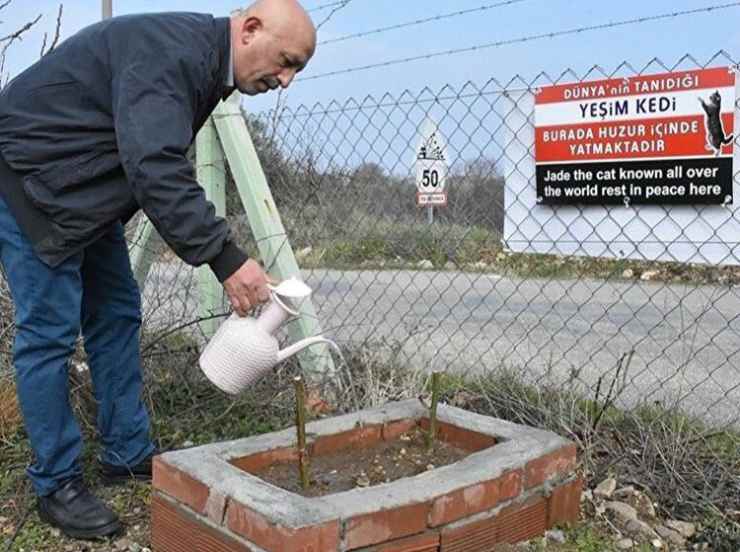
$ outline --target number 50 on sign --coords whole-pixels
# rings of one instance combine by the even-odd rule
[[[444,190],[444,175],[440,177],[441,170],[437,167],[432,167],[430,168],[423,168],[421,172],[420,185],[418,185],[420,191],[429,191]]]

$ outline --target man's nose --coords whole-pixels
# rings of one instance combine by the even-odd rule
[[[287,88],[291,83],[296,75],[296,71],[292,69],[287,69],[278,74],[278,79],[282,88]]]

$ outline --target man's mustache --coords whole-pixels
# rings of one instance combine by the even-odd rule
[[[262,79],[272,91],[280,86],[280,83],[278,79],[274,77],[266,77]]]

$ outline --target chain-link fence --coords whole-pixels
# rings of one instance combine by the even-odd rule
[[[589,482],[618,471],[648,490],[673,514],[736,512],[738,491],[737,434],[740,406],[740,290],[740,214],[735,206],[548,206],[539,204],[535,193],[534,98],[540,86],[735,64],[729,56],[720,54],[702,63],[687,56],[671,66],[656,60],[640,68],[624,63],[612,71],[596,67],[582,75],[572,72],[475,84],[293,107],[245,116],[282,219],[305,279],[314,290],[312,300],[325,335],[339,342],[347,359],[334,358],[338,377],[353,386],[339,409],[354,409],[423,392],[428,372],[444,370],[455,383],[444,392],[445,401],[484,413],[558,431],[578,442]],[[198,326],[200,287],[196,271],[180,262],[161,242],[149,244],[155,257],[143,291],[144,325],[142,348],[146,366],[147,400],[157,434],[166,448],[242,436],[241,419],[257,420],[262,431],[274,427],[267,414],[278,408],[288,420],[291,364],[260,387],[233,402],[204,381],[197,368],[198,352],[205,339]],[[432,212],[416,205],[415,167],[421,131],[432,120],[446,140],[448,205]],[[11,362],[12,310],[7,287],[0,281],[0,384],[8,377]],[[257,255],[256,241],[274,236],[253,236],[233,184],[227,187],[227,215],[239,241]],[[79,412],[95,411],[87,372],[70,371]],[[0,410],[0,428],[21,423],[17,407]],[[11,406],[13,391],[4,386],[3,406]],[[84,357],[81,346],[72,363],[82,369]],[[136,219],[127,230],[135,241]],[[261,259],[269,271],[275,259]],[[716,538],[729,543],[726,531]]]
[[[637,69],[626,62],[610,72],[597,66],[581,76],[573,72],[475,84],[340,101],[311,106],[285,107],[249,119],[272,189],[307,279],[317,290],[314,301],[326,333],[349,347],[385,343],[403,364],[457,372],[516,371],[528,382],[564,385],[592,394],[616,376],[622,406],[657,405],[679,408],[714,424],[735,424],[740,416],[740,370],[736,362],[740,346],[740,294],[738,290],[738,213],[735,206],[547,206],[536,204],[534,173],[534,97],[540,86],[735,64],[723,52],[702,64],[688,55],[671,66],[657,60]],[[435,209],[431,225],[426,208],[416,207],[415,164],[420,131],[430,118],[447,141],[449,164],[447,207]],[[687,263],[677,251],[678,247],[691,249]]]
[[[246,116],[276,202],[307,282],[315,289],[313,301],[325,333],[349,350],[375,348],[396,364],[453,373],[515,373],[528,383],[553,385],[597,396],[610,384],[620,406],[659,405],[692,414],[713,425],[736,425],[740,414],[740,370],[735,363],[740,349],[740,277],[737,235],[740,219],[735,206],[547,206],[536,204],[534,174],[534,95],[545,85],[735,64],[722,52],[703,64],[688,56],[669,66],[657,60],[637,69],[626,62],[610,72],[597,66],[581,76],[571,71],[451,87],[294,107]],[[154,344],[179,329],[192,326],[197,317],[198,286],[192,270],[160,247],[144,291],[145,316]],[[436,208],[431,222],[427,209],[416,206],[415,164],[421,129],[431,119],[448,142],[447,207]],[[244,245],[254,244],[233,185],[227,198],[227,212]],[[676,246],[691,248],[690,262],[677,261]],[[614,232],[614,226],[639,228],[639,232]],[[9,343],[2,364],[9,365]]]

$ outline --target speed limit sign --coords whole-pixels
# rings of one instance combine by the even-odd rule
[[[448,171],[448,162],[446,145],[437,125],[427,118],[422,130],[422,134],[416,154],[416,171],[417,205],[422,206],[441,206],[446,204],[447,200],[445,188]]]

